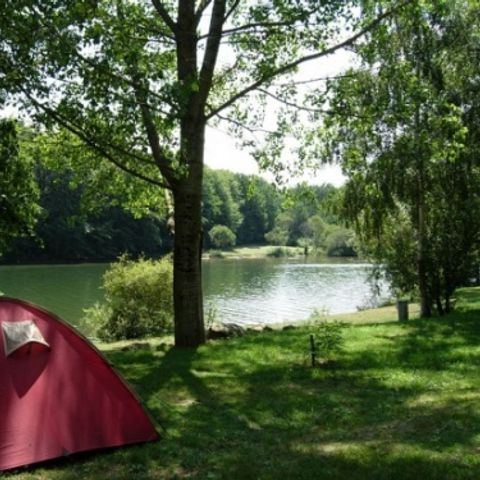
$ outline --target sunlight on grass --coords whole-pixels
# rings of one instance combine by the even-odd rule
[[[156,339],[139,342],[140,346],[125,342],[101,346],[110,360],[135,387],[145,402],[162,436],[159,442],[69,458],[51,465],[9,474],[5,477],[13,480],[58,479],[252,479],[398,479],[478,480],[480,474],[480,289],[464,289],[458,293],[457,311],[446,317],[400,323],[394,320],[397,312],[392,307],[341,317],[351,321],[344,329],[345,345],[339,356],[336,368],[329,370],[308,367],[308,342],[311,326],[280,332],[253,334],[227,341],[213,342],[196,350],[171,348],[171,339]]]

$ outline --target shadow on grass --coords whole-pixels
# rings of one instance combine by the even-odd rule
[[[480,362],[480,323],[471,312],[457,312],[453,318],[415,321],[405,325],[360,326],[364,336],[341,356],[338,369],[331,372],[304,366],[298,353],[303,347],[305,330],[246,337],[193,350],[186,349],[146,350],[133,352],[113,351],[107,355],[139,392],[156,421],[165,428],[161,441],[68,461],[55,468],[41,469],[45,476],[24,478],[47,478],[69,480],[80,478],[145,479],[174,478],[219,479],[419,479],[480,479],[479,443],[480,421],[480,398],[477,366]]]
[[[227,343],[216,348],[214,359],[231,357],[230,361],[208,363],[199,352],[172,349],[137,383],[152,386],[151,395],[156,396],[155,386],[160,381],[164,389],[173,388],[177,393],[177,406],[171,406],[166,419],[167,435],[158,447],[159,465],[176,465],[177,471],[172,468],[166,474],[199,478],[299,478],[413,478],[441,479],[450,478],[479,478],[479,463],[471,464],[477,448],[474,440],[480,429],[478,398],[463,397],[450,393],[440,401],[429,401],[428,396],[438,394],[421,380],[411,386],[389,380],[392,369],[404,368],[407,373],[419,368],[429,370],[429,376],[444,368],[450,353],[458,344],[449,342],[432,327],[419,322],[407,335],[401,336],[393,351],[373,353],[383,359],[389,353],[392,359],[382,365],[361,358],[362,354],[345,359],[343,367],[334,372],[310,369],[298,364],[270,364],[262,359],[248,371],[242,368],[234,345]],[[288,346],[293,341],[272,335],[241,340],[245,352],[258,347],[265,351]],[[467,335],[477,328],[474,324],[462,326],[457,335]],[[463,456],[458,455],[457,445],[462,445]],[[363,351],[369,360],[371,352]],[[419,401],[423,394],[427,396],[425,401]],[[158,410],[160,417],[166,413]]]

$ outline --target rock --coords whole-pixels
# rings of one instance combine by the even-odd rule
[[[206,330],[207,339],[211,340],[218,339],[222,339],[245,335],[246,331],[245,328],[237,324],[233,323],[221,323],[215,322]]]
[[[249,325],[247,329],[247,332],[255,333],[259,333],[262,332],[264,327],[261,325]]]

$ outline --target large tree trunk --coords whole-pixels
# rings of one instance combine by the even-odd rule
[[[202,233],[201,222],[201,182],[198,187],[192,188],[192,191],[178,190],[175,194],[175,231],[174,254],[174,304],[175,326],[175,346],[196,346],[205,342],[205,335],[203,315],[202,277],[201,268]]]
[[[174,202],[175,233],[174,240],[174,304],[175,326],[175,346],[194,347],[205,343],[205,332],[203,312],[202,275],[201,263],[202,247],[202,196],[204,133],[205,128],[204,124],[194,124],[185,130],[184,153],[188,167],[188,172],[185,177],[180,180],[173,190]]]

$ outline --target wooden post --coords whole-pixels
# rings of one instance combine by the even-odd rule
[[[401,321],[408,321],[408,301],[406,300],[398,300],[397,302],[398,320]]]
[[[314,336],[313,334],[310,334],[310,340],[311,358],[311,366],[314,367],[315,367],[316,363],[316,350]]]

